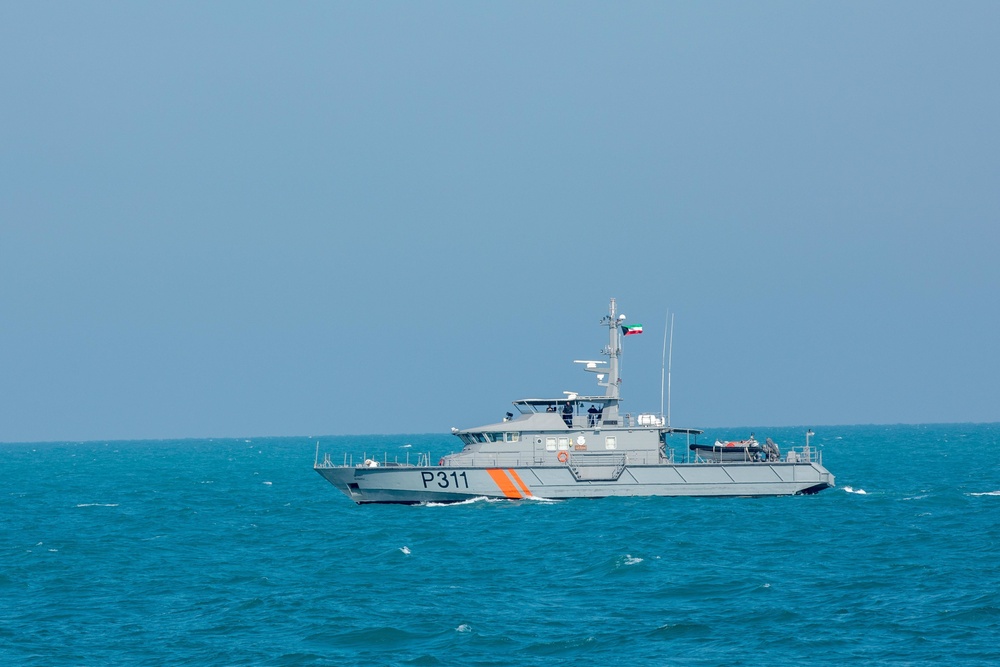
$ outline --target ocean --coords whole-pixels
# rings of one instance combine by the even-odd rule
[[[426,665],[900,665],[997,665],[1000,656],[1000,424],[812,427],[837,487],[813,496],[772,498],[618,498],[560,501],[483,501],[447,506],[357,506],[311,470],[317,446],[334,460],[386,451],[391,459],[428,451],[434,461],[460,444],[450,435],[362,436],[0,444],[0,665]],[[781,446],[804,444],[804,428],[711,429],[701,439],[771,436]]]

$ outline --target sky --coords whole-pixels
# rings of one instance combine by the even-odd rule
[[[1000,421],[1000,85],[1000,4],[993,2],[337,2],[0,3],[0,442],[443,432],[497,421],[517,398],[599,393],[595,379],[571,361],[598,357],[608,333],[598,325],[611,297],[644,334],[625,340],[622,391],[625,412],[659,412],[666,313],[675,316],[670,404],[673,426],[724,427]]]

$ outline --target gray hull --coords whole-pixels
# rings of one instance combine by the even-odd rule
[[[454,503],[480,497],[517,500],[534,498],[542,499],[595,498],[614,496],[771,496],[810,494],[834,486],[834,477],[822,465],[812,462],[775,462],[771,463],[723,463],[632,465],[619,469],[604,465],[590,469],[563,465],[504,468],[473,468],[442,466],[355,467],[318,465],[314,468],[319,474],[357,503]]]

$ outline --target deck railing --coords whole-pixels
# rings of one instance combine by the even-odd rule
[[[808,445],[801,447],[793,447],[789,448],[782,458],[783,461],[790,462],[805,462],[822,464],[822,450],[817,447]]]
[[[571,450],[547,451],[543,453],[512,453],[508,454],[496,453],[463,455],[459,458],[451,459],[445,458],[442,465],[449,467],[496,467],[501,468],[543,466],[564,466],[568,464],[580,466],[596,466],[617,465],[619,461],[624,461],[626,465],[652,465],[664,462],[656,450],[614,451],[591,453],[575,452]],[[557,456],[561,453],[566,454],[567,461],[560,461]]]
[[[559,461],[556,455],[563,452],[544,452],[539,459],[537,453],[500,453],[463,455],[457,458],[443,458],[437,464],[446,467],[489,467],[504,468],[546,466],[583,466],[587,467],[614,465],[652,465],[664,463],[675,463],[672,450],[667,451],[668,458],[664,461],[656,450],[639,450],[633,451],[604,452],[584,454],[579,452],[566,451],[567,461]],[[392,467],[405,466],[428,467],[433,465],[429,453],[417,453],[415,462],[407,455],[402,462],[397,458],[390,461],[386,455],[379,457],[364,455],[358,458],[345,453],[342,464],[334,464],[327,453],[320,462],[318,453],[314,466],[318,468],[375,466],[380,467]],[[701,465],[723,465],[737,463],[822,463],[822,450],[816,447],[805,446],[788,448],[777,461],[715,461],[692,457],[691,462]]]

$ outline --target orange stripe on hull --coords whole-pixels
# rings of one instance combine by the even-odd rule
[[[521,499],[522,495],[518,491],[502,469],[486,469],[491,477],[505,496],[510,499]]]
[[[522,480],[514,469],[508,469],[507,471],[512,478],[523,493],[525,497],[532,497],[532,494],[526,485]]]

